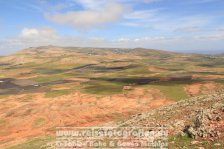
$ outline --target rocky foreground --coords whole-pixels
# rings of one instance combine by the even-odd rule
[[[145,127],[166,126],[169,130],[169,148],[198,148],[202,149],[207,148],[221,149],[224,148],[224,91],[220,91],[214,94],[196,97],[178,102],[174,104],[156,109],[151,111],[147,113],[143,113],[135,115],[129,120],[118,124],[121,128],[122,126],[129,127]]]

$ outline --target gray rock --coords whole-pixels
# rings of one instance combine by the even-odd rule
[[[212,119],[213,115],[212,117],[211,110],[199,110],[196,115],[196,116],[195,120],[194,120],[192,125],[187,129],[187,132],[190,136],[191,137],[195,139],[199,137],[201,138],[205,138],[212,137],[210,138],[217,137],[218,137],[218,133],[220,132],[214,130],[214,129],[209,127],[209,123]],[[221,119],[220,116],[219,118]],[[217,119],[217,116],[216,117]]]

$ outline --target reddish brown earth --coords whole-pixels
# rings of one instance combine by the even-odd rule
[[[15,96],[11,96],[1,102],[0,107],[0,119],[3,120],[6,125],[0,125],[0,147],[7,145],[13,144],[13,145],[17,144],[34,137],[49,134],[55,134],[55,127],[66,126],[91,126],[102,125],[108,123],[126,119],[131,115],[142,112],[146,112],[164,105],[167,105],[173,103],[173,101],[163,98],[158,98],[159,90],[150,90],[146,93],[141,89],[134,89],[133,91],[127,94],[119,94],[111,96],[100,97],[96,97],[92,95],[83,94],[78,92],[67,95],[62,96],[53,98],[46,98],[44,94],[40,93],[19,95]],[[41,122],[37,123],[39,119]]]
[[[215,82],[208,82],[204,83],[196,83],[189,85],[188,84],[185,88],[185,90],[190,96],[194,96],[202,94],[208,94],[215,90],[217,86],[213,83]]]

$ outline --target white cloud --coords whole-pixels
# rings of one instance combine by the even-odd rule
[[[169,15],[171,14],[166,15],[163,11],[163,9],[156,9],[154,10],[150,10],[136,11],[126,16],[127,19],[121,23],[121,24],[125,26],[138,27],[147,28],[149,32],[150,30],[155,31],[159,33],[160,34],[165,34],[169,33],[171,34],[176,33],[176,34],[181,32],[184,33],[193,33],[200,32],[206,30],[206,27],[210,24],[215,20],[214,16],[204,15],[184,16],[180,17],[177,15]]]
[[[22,38],[31,39],[35,39],[35,38],[39,39],[40,37],[40,39],[47,38],[53,38],[57,37],[56,34],[55,30],[54,30],[51,28],[42,28],[38,29],[34,28],[23,28],[20,34],[21,39]]]
[[[157,10],[137,10],[139,11],[134,11],[126,15],[125,16],[126,19],[133,19],[137,20],[141,19],[146,20],[144,19],[149,19],[155,16],[155,12],[156,14]]]
[[[202,29],[200,27],[196,26],[186,26],[188,27],[183,27],[177,28],[173,31],[176,32],[181,32],[188,33],[192,32],[193,33],[202,31]]]
[[[212,54],[212,50],[219,50],[221,51],[220,47],[223,47],[224,45],[222,41],[224,40],[224,34],[222,35],[216,35],[215,33],[212,35],[206,36],[206,35],[198,37],[196,36],[186,37],[182,36],[178,37],[168,37],[164,36],[152,37],[147,37],[128,39],[130,38],[122,38],[114,41],[113,43],[119,47],[127,48],[128,47],[134,48],[137,47],[141,47],[157,49],[168,50],[183,52],[194,52],[194,50],[199,50],[195,52],[197,52],[205,50],[210,50]]]
[[[57,43],[60,39],[55,30],[51,28],[23,28],[20,34],[16,37],[12,37],[7,39],[1,40],[0,41],[0,54],[11,53],[18,50],[29,47],[45,45],[57,44]]]
[[[92,2],[92,0],[86,0],[81,2],[84,7],[85,5],[87,9],[79,11],[72,11],[64,13],[58,13],[53,15],[49,14],[46,15],[46,18],[50,21],[54,22],[58,24],[64,25],[68,25],[72,26],[77,29],[83,30],[87,30],[91,29],[95,27],[103,26],[106,24],[115,22],[120,19],[121,19],[126,10],[124,6],[122,4],[116,3],[107,3],[103,5],[101,9],[94,9],[96,8],[95,4],[93,7]]]

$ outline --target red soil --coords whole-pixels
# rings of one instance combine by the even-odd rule
[[[173,103],[173,101],[164,98],[158,98],[159,91],[155,90],[150,90],[146,93],[141,89],[134,89],[133,91],[127,94],[121,94],[110,96],[102,97],[98,97],[91,95],[84,94],[77,92],[72,94],[54,98],[46,98],[44,94],[36,93],[35,94],[11,96],[1,102],[0,107],[0,120],[4,120],[4,124],[0,126],[0,148],[6,145],[19,143],[34,137],[49,134],[55,134],[55,127],[68,126],[95,126],[105,124],[111,122],[117,121],[128,118],[131,115],[142,112],[149,111],[155,108]],[[41,118],[44,121],[39,126],[35,126],[35,121]]]

